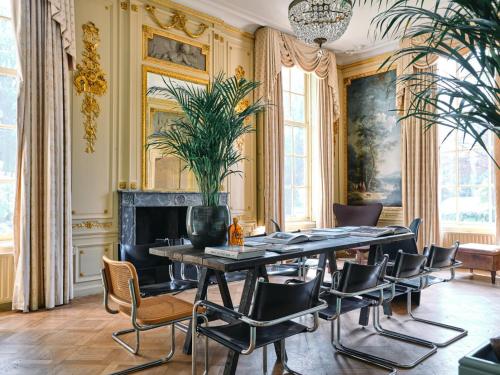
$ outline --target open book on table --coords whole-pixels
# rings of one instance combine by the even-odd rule
[[[325,236],[312,233],[311,234],[298,232],[299,233],[280,232],[276,232],[270,235],[263,238],[263,241],[267,243],[288,245],[301,243],[311,241],[318,241],[325,240],[328,238]]]
[[[379,227],[361,226],[356,229],[349,231],[350,236],[369,237],[379,237],[391,235],[395,235],[408,233],[412,232],[406,227],[400,226],[396,226]]]

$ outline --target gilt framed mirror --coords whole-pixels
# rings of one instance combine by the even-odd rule
[[[162,154],[159,150],[147,147],[148,137],[156,131],[168,129],[175,121],[183,116],[182,112],[177,104],[161,95],[148,93],[150,87],[163,87],[167,81],[179,86],[194,85],[202,89],[206,88],[209,81],[144,65],[143,68],[142,117],[142,190],[171,191],[196,191],[196,182],[192,174],[184,168],[186,166],[176,157]]]

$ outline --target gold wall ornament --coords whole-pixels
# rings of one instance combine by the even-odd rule
[[[166,23],[162,23],[157,16],[155,7],[147,4],[145,7],[146,11],[148,12],[155,23],[161,28],[167,30],[173,28],[182,31],[187,35],[192,38],[198,38],[204,34],[208,27],[208,25],[204,23],[200,23],[197,30],[193,32],[188,29],[186,25],[187,19],[185,15],[174,9],[173,15],[171,17],[170,21]]]
[[[89,21],[82,26],[84,47],[81,64],[77,64],[73,82],[77,93],[84,94],[83,100],[81,106],[81,113],[85,116],[84,125],[85,131],[84,138],[87,144],[84,152],[91,153],[95,152],[95,144],[97,137],[97,125],[96,120],[100,113],[100,107],[95,96],[101,96],[105,94],[107,90],[107,82],[105,78],[105,74],[100,65],[100,54],[96,51],[100,41],[99,30],[94,23]]]
[[[245,77],[245,73],[246,73],[244,69],[241,65],[238,65],[235,70],[235,77],[239,80]]]
[[[85,221],[71,225],[73,229],[88,229],[86,230],[95,229],[108,229],[112,227],[112,222],[103,222],[103,223],[96,221]]]

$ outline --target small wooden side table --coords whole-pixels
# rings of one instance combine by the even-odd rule
[[[492,284],[495,284],[496,272],[500,270],[500,246],[496,245],[491,245],[471,243],[460,245],[457,254],[456,259],[463,262],[462,268],[469,268],[471,272],[475,269],[486,271],[490,271]]]

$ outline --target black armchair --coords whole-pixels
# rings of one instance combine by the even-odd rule
[[[205,375],[208,368],[208,338],[213,340],[240,354],[248,355],[258,348],[263,347],[263,373],[267,374],[267,346],[276,342],[281,342],[281,360],[284,368],[293,373],[287,366],[285,351],[285,339],[301,333],[315,331],[318,326],[318,312],[327,307],[327,303],[319,299],[319,294],[323,272],[319,272],[315,279],[305,283],[293,284],[278,284],[266,282],[262,279],[257,282],[253,298],[252,309],[248,316],[208,301],[203,300],[196,303],[193,310],[193,329],[192,374],[196,374],[196,334],[205,335]],[[230,323],[209,327],[207,314],[217,313],[220,318]],[[311,313],[314,318],[313,326],[309,327],[291,320]],[[198,325],[199,318],[204,319],[205,325]],[[205,312],[201,315],[200,308],[204,308]]]
[[[372,300],[361,297],[366,293],[376,292],[380,295],[376,304],[379,305],[383,303],[383,293],[385,289],[392,288],[391,284],[385,281],[384,277],[388,259],[385,255],[381,262],[375,265],[363,265],[350,262],[346,262],[342,271],[335,272],[332,276],[332,282],[330,288],[325,291],[321,294],[321,298],[328,303],[328,307],[319,312],[319,317],[331,322],[331,343],[337,352],[387,370],[393,375],[397,372],[394,367],[396,363],[355,349],[344,346],[341,342],[341,316],[345,313],[366,307],[375,304]]]
[[[390,293],[384,291],[383,295],[384,303],[389,303],[397,296],[410,294],[413,289],[400,284],[401,283],[416,279],[421,280],[426,275],[427,271],[424,267],[427,261],[426,255],[412,254],[406,254],[401,249],[398,253],[390,274],[385,276],[385,280],[393,284]],[[437,351],[437,346],[432,342],[420,338],[389,330],[383,328],[380,322],[380,309],[378,305],[373,308],[373,325],[376,331],[385,336],[404,341],[421,346],[429,348],[426,352],[409,364],[397,363],[397,367],[412,368],[426,359]],[[364,295],[363,298],[371,299],[376,302],[380,299],[380,293],[372,292]]]
[[[399,281],[396,284],[408,287],[409,291],[407,293],[407,313],[414,321],[443,328],[457,332],[459,333],[444,342],[433,342],[438,347],[444,347],[466,336],[468,331],[462,328],[438,322],[428,320],[417,317],[412,313],[411,296],[411,292],[421,291],[434,284],[445,282],[449,282],[453,280],[455,276],[455,269],[461,266],[462,262],[455,260],[456,254],[459,247],[458,241],[451,247],[440,247],[433,245],[424,251],[427,258],[426,269],[426,273],[417,280]],[[450,278],[445,278],[438,277],[431,275],[435,272],[450,271]]]
[[[184,267],[178,263],[176,264],[167,258],[154,255],[149,253],[150,248],[169,245],[161,243],[154,243],[152,244],[135,245],[123,244],[119,245],[120,260],[132,263],[136,268],[139,280],[140,293],[142,297],[146,297],[169,293],[179,292],[188,289],[192,289],[197,287],[197,281],[188,279],[184,277]],[[176,277],[177,272],[181,272],[181,278]]]

